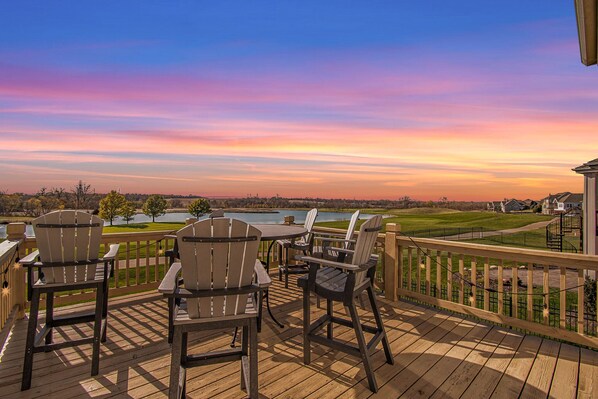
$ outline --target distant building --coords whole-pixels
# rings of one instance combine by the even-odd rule
[[[580,209],[583,202],[583,194],[581,193],[562,192],[555,194],[550,194],[541,201],[542,205],[542,213],[550,215],[557,213],[566,212],[572,209]]]
[[[523,201],[515,199],[506,199],[502,201],[493,201],[487,203],[487,210],[497,212],[508,213],[521,211],[529,209],[537,205],[537,202],[529,199]]]
[[[487,203],[487,210],[489,211],[498,212],[502,212],[501,201],[492,201]]]
[[[510,199],[503,201],[501,204],[501,209],[503,213],[508,213],[518,211],[522,211],[529,208],[524,202],[516,199]]]
[[[556,212],[566,212],[572,209],[581,209],[583,201],[583,193],[569,193],[557,199],[555,209]]]

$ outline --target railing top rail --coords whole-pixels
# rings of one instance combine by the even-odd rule
[[[423,238],[411,238],[402,236],[398,236],[397,241],[399,245],[415,247],[414,242],[423,248],[444,251],[472,256],[485,257],[512,261],[569,267],[569,268],[580,269],[598,270],[598,256],[594,255],[587,255],[571,253],[560,253],[540,250],[498,246],[470,243],[457,242]]]
[[[19,240],[6,240],[0,243],[0,265],[1,265],[11,260],[18,246],[21,241]]]

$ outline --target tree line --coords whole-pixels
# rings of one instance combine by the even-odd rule
[[[107,196],[114,204],[108,208],[105,202],[103,208],[106,215],[131,220],[135,213],[140,209],[154,219],[162,214],[168,209],[185,209],[193,214],[197,208],[206,214],[206,209],[228,209],[237,208],[260,209],[291,208],[308,208],[315,207],[342,210],[347,209],[404,209],[424,207],[437,207],[455,209],[464,211],[485,209],[486,202],[449,201],[445,196],[435,201],[423,201],[404,196],[395,200],[385,199],[371,200],[308,198],[285,198],[278,195],[266,197],[248,195],[240,198],[201,198],[201,205],[190,206],[199,199],[194,195],[166,195],[129,193],[123,194],[113,191],[107,194],[99,194],[88,184],[81,180],[69,188],[49,188],[43,187],[34,194],[14,193],[10,194],[0,189],[0,215],[12,215],[36,217],[56,209],[76,209],[85,210],[98,215],[102,209],[102,202]]]

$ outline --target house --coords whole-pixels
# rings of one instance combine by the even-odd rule
[[[501,201],[492,201],[487,203],[487,210],[489,211],[498,212],[502,212]]]
[[[542,208],[542,213],[545,214],[549,215],[554,214],[554,211],[559,198],[572,193],[568,192],[562,192],[560,193],[554,194],[549,194],[548,196],[541,200]]]
[[[580,209],[583,201],[583,194],[581,193],[562,192],[555,194],[550,194],[541,201],[542,205],[542,213],[551,215],[552,214],[564,212],[577,208]]]
[[[538,204],[538,202],[534,200],[528,198],[527,200],[521,201],[526,205],[528,209],[531,209],[537,206]]]
[[[572,209],[581,209],[583,201],[583,193],[568,193],[556,199],[555,204],[555,209],[554,207],[555,212],[566,212]]]
[[[508,213],[516,211],[521,211],[527,209],[528,209],[527,205],[522,201],[515,199],[507,199],[509,200],[504,200],[501,204],[501,209],[503,213]]]

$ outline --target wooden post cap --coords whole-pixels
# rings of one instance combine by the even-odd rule
[[[6,228],[7,239],[12,240],[18,240],[24,238],[26,229],[26,227],[25,223],[21,222],[16,222],[14,223],[9,223]]]
[[[388,223],[385,225],[387,233],[388,232],[400,232],[401,230],[401,225],[397,223]]]
[[[287,215],[289,216],[284,216],[284,224],[289,225],[294,224],[295,217],[291,215]]]

